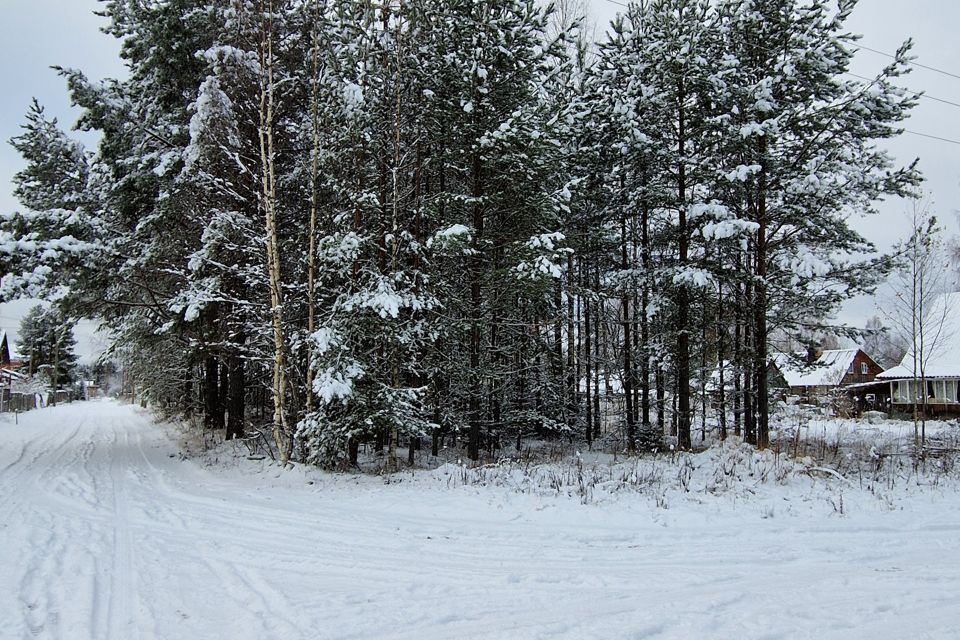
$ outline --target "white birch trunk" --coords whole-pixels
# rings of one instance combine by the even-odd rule
[[[279,255],[276,207],[276,188],[274,136],[274,106],[273,1],[266,2],[267,17],[261,15],[260,80],[260,115],[259,137],[262,171],[262,191],[267,250],[267,266],[271,299],[271,312],[274,343],[273,372],[273,436],[279,452],[281,465],[285,466],[289,462],[292,452],[292,438],[287,425],[284,408],[284,396],[286,387],[284,353],[285,341],[283,322],[283,305]]]

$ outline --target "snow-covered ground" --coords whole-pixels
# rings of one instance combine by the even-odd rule
[[[951,476],[891,475],[887,480],[842,479],[775,463],[733,445],[701,454],[603,470],[593,461],[584,462],[589,488],[582,489],[569,470],[536,470],[517,466],[468,471],[454,466],[391,477],[330,475],[312,469],[279,470],[268,463],[234,459],[226,446],[217,465],[182,458],[174,429],[155,425],[142,410],[107,401],[46,408],[19,417],[0,416],[0,638],[130,639],[463,638],[956,638],[960,633],[960,490]]]

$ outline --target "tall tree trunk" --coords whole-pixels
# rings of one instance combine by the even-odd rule
[[[62,329],[57,326],[56,333],[57,337],[55,342],[54,351],[51,386],[53,391],[52,396],[52,405],[56,407],[57,401],[57,394],[59,387],[60,346],[61,341]]]
[[[226,411],[228,410],[229,396],[229,379],[228,362],[220,360],[219,364],[218,381],[219,397],[219,401],[218,405],[221,424],[226,425]]]
[[[708,326],[707,303],[707,290],[703,288],[700,295],[701,330],[700,341],[700,366],[699,370],[700,384],[701,420],[701,442],[705,442],[707,426],[707,410],[708,406],[706,389],[707,373],[707,332]]]
[[[630,316],[631,302],[629,292],[629,284],[625,282],[621,284],[624,288],[621,301],[621,311],[623,331],[623,392],[625,404],[626,434],[627,451],[631,453],[636,452],[636,430],[635,415],[633,407],[633,376],[631,327],[632,323]],[[621,216],[621,265],[625,274],[629,268],[627,240],[627,225],[625,209]]]
[[[563,335],[564,331],[563,314],[563,296],[561,279],[557,279],[554,284],[553,336],[552,364],[549,383],[550,387],[554,391],[556,404],[554,417],[565,420],[567,412],[565,386],[565,363],[563,351],[564,347]]]
[[[578,417],[578,400],[576,374],[577,359],[576,336],[576,308],[574,296],[574,262],[572,254],[567,256],[567,303],[566,307],[567,323],[566,331],[567,337],[566,380],[567,426],[570,433],[574,432]]]
[[[690,332],[688,307],[689,301],[688,285],[682,281],[678,286],[677,299],[677,360],[676,364],[677,416],[677,429],[678,445],[681,450],[691,449],[690,415],[690,357],[689,338]],[[689,236],[687,226],[686,164],[685,157],[685,95],[683,82],[680,78],[678,97],[678,207],[679,265],[683,270],[688,262],[688,252]]]
[[[423,198],[425,189],[424,168],[424,153],[421,141],[416,142],[416,154],[414,172],[414,206],[413,237],[418,246],[425,245],[423,218]],[[410,260],[414,279],[413,283],[415,296],[419,298],[421,294],[421,257],[418,250]],[[407,366],[409,385],[414,388],[420,388],[428,383],[418,361],[416,370],[413,366]],[[409,438],[408,455],[408,466],[413,467],[415,463],[415,452],[419,451],[421,447],[420,434],[411,434]],[[420,311],[413,309],[411,313],[411,320],[415,325],[420,321]],[[423,412],[422,400],[418,400],[418,408]],[[398,104],[398,119],[399,117],[399,102]],[[420,137],[423,137],[422,131]]]
[[[385,238],[381,245],[384,254],[384,264],[389,253],[389,275],[396,273],[398,269],[397,257],[399,238],[399,215],[400,199],[399,176],[401,168],[401,122],[402,96],[401,89],[402,79],[400,75],[402,68],[402,32],[399,20],[402,15],[402,0],[400,0],[400,9],[392,38],[395,44],[396,64],[393,80],[394,96],[394,103],[392,129],[392,157],[390,167],[391,184],[389,225],[385,224],[381,227],[389,232],[389,245]],[[389,436],[388,469],[392,472],[397,471],[399,467],[397,456],[400,434],[399,427],[394,420]],[[400,362],[401,354],[395,346],[387,355],[391,372],[391,388],[398,389],[401,383]],[[390,32],[391,10],[390,0],[383,0],[383,26],[385,34]]]
[[[594,320],[594,355],[593,366],[594,370],[593,393],[593,416],[594,420],[593,437],[600,437],[602,424],[600,387],[601,367],[607,366],[602,359],[601,331],[603,320],[603,315],[605,308],[604,299],[600,294],[600,267],[598,263],[594,268],[594,290],[598,295]]]
[[[307,316],[307,331],[309,338],[307,344],[306,383],[306,413],[312,413],[314,406],[313,382],[314,378],[314,345],[312,337],[316,330],[316,302],[315,297],[318,212],[319,191],[318,187],[320,146],[321,142],[319,122],[319,82],[320,66],[319,62],[320,48],[317,30],[320,22],[319,3],[314,2],[315,13],[311,28],[312,67],[310,109],[312,133],[310,188],[310,210],[308,230],[307,281],[306,294]]]
[[[528,366],[527,362],[528,344],[529,340],[527,327],[525,324],[520,327],[521,334],[519,347],[516,358],[516,365],[518,373],[516,407],[517,413],[521,417],[517,424],[517,431],[515,445],[516,451],[519,453],[522,449],[523,426],[525,422],[524,412],[527,406],[527,386]],[[525,317],[522,304],[520,312],[521,319]]]
[[[488,443],[489,453],[492,457],[495,452],[496,441],[494,434],[502,434],[502,396],[504,385],[502,374],[504,367],[504,363],[501,358],[502,324],[498,314],[495,309],[492,314],[490,326],[490,350],[493,367],[496,373],[490,386],[490,421],[488,425]],[[494,250],[494,270],[496,271],[499,261],[498,250]]]
[[[726,407],[726,361],[725,326],[723,284],[718,282],[718,302],[716,326],[718,374],[719,381],[717,392],[720,439],[724,440],[728,437]]]
[[[583,336],[584,340],[583,351],[584,373],[585,421],[585,436],[588,448],[592,448],[593,438],[593,408],[592,403],[593,399],[592,388],[592,362],[593,358],[591,350],[592,335],[591,316],[592,299],[588,294],[584,299],[584,319]]]
[[[769,447],[769,401],[767,369],[767,344],[768,340],[767,317],[767,224],[766,164],[763,158],[760,163],[762,167],[758,177],[759,196],[757,209],[758,225],[756,241],[756,278],[754,311],[755,315],[755,330],[754,334],[757,417],[757,446],[762,449]],[[762,157],[766,152],[765,137],[760,143]]]
[[[742,360],[744,385],[743,386],[744,440],[750,444],[756,444],[756,419],[755,404],[756,374],[754,340],[755,325],[749,315],[745,310],[744,314],[743,355]],[[744,289],[744,310],[750,309],[756,303],[754,296],[754,289],[751,278],[753,267],[751,262],[752,256],[748,250],[745,256],[744,265],[747,271],[748,279]]]
[[[228,370],[229,384],[227,405],[228,409],[228,416],[226,434],[227,440],[245,437],[245,369],[244,362],[241,356],[233,353],[228,360]]]
[[[631,298],[631,318],[632,350],[633,354],[632,361],[633,368],[631,374],[633,393],[633,400],[634,422],[637,426],[638,432],[638,437],[643,438],[646,434],[641,433],[643,429],[642,414],[642,381],[640,381],[640,375],[642,356],[639,314],[640,316],[640,297],[635,291]],[[635,266],[637,262],[635,255],[631,264]],[[632,283],[633,287],[637,283]]]
[[[733,367],[733,387],[732,408],[734,425],[734,435],[739,438],[742,434],[742,399],[741,368],[742,362],[740,354],[742,349],[741,344],[741,327],[740,320],[738,317],[734,324]]]
[[[657,406],[657,418],[658,434],[661,438],[665,435],[666,425],[666,421],[665,416],[666,412],[665,393],[665,376],[661,362],[657,361],[655,369],[655,379]]]
[[[638,354],[641,363],[640,370],[641,400],[641,423],[644,430],[650,431],[650,330],[648,314],[649,310],[650,282],[650,268],[649,212],[645,194],[641,209],[641,258],[643,270],[643,279],[641,284],[640,325],[640,348]]]
[[[224,415],[221,403],[219,372],[219,360],[213,356],[207,356],[204,361],[204,377],[203,384],[204,406],[204,426],[208,429],[222,429],[224,425],[223,419]]]
[[[442,435],[442,430],[441,423],[442,419],[440,405],[441,400],[438,393],[434,406],[433,419],[435,426],[432,431],[431,438],[431,455],[436,458],[439,454],[440,446]]]
[[[292,435],[287,425],[284,402],[286,382],[284,317],[278,230],[275,159],[275,102],[273,34],[273,0],[267,0],[265,8],[267,16],[261,14],[260,77],[259,139],[262,171],[262,201],[265,217],[268,280],[271,298],[271,316],[274,347],[272,388],[273,396],[273,436],[279,452],[281,465],[285,466],[289,462],[293,449]]]
[[[479,151],[474,152],[471,167],[472,194],[474,199],[473,208],[473,254],[470,258],[470,341],[469,361],[470,367],[469,380],[469,426],[468,455],[471,460],[479,460],[480,450],[481,408],[480,404],[481,392],[481,373],[482,299],[483,244],[484,214],[481,202],[483,194],[482,166]]]
[[[448,381],[442,369],[438,367],[432,374],[432,385],[435,390],[436,401],[434,415],[434,423],[438,426],[434,427],[432,442],[432,454],[434,458],[438,456],[443,433],[442,418],[440,404],[443,399],[442,390],[446,388]],[[447,166],[446,149],[442,146],[446,139],[446,128],[445,123],[441,121],[440,126],[441,135],[439,141],[437,175],[437,185],[438,193],[442,196],[446,193],[446,170]],[[437,203],[439,220],[446,220],[446,197],[439,197]],[[446,353],[444,340],[442,336],[438,339],[436,346],[436,353],[442,354]]]
[[[185,414],[188,418],[194,415],[196,406],[194,400],[194,392],[193,388],[194,380],[194,368],[192,360],[188,360],[185,368],[182,386],[183,409]],[[121,395],[126,394],[126,373],[125,370],[121,372]]]

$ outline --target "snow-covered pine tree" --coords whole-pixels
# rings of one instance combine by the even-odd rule
[[[23,208],[19,212],[7,213],[0,219],[0,252],[4,266],[4,274],[0,284],[0,295],[4,300],[19,297],[47,297],[59,299],[61,305],[78,305],[81,285],[95,265],[100,247],[98,240],[99,224],[88,189],[90,174],[89,161],[81,145],[71,139],[59,129],[57,122],[46,117],[42,107],[34,100],[27,114],[23,132],[11,140],[12,145],[20,154],[27,165],[14,176],[14,193]]]
[[[190,141],[186,149],[183,169],[177,181],[177,190],[184,208],[184,214],[194,221],[200,232],[196,248],[184,264],[185,285],[169,305],[177,314],[173,329],[196,335],[196,346],[204,366],[205,417],[209,426],[219,427],[227,410],[227,438],[242,435],[245,405],[246,361],[250,356],[246,337],[259,317],[252,309],[251,298],[265,288],[260,250],[261,227],[257,207],[259,186],[250,158],[254,158],[249,109],[245,114],[243,102],[237,107],[227,90],[250,85],[225,50],[215,46],[201,53],[207,65],[207,76],[200,84],[191,110]],[[219,399],[225,396],[227,407],[222,407]]]
[[[521,343],[519,326],[548,300],[541,275],[561,269],[551,260],[566,261],[553,233],[562,190],[547,175],[558,146],[542,88],[544,79],[556,71],[558,55],[544,39],[545,14],[531,3],[422,2],[373,11],[338,12],[353,46],[343,48],[351,63],[342,65],[343,115],[351,122],[354,165],[339,182],[348,208],[336,217],[338,231],[321,242],[321,277],[334,278],[320,288],[339,292],[319,318],[317,390],[321,410],[302,432],[326,452],[343,452],[345,443],[372,438],[380,444],[433,431],[436,446],[440,422],[454,426],[460,421],[450,402],[471,425],[470,455],[479,458],[481,423],[498,438],[510,409],[503,402],[512,395],[508,370]],[[519,303],[513,290],[521,282],[535,302]],[[466,361],[457,358],[456,344],[465,344]]]
[[[650,336],[650,321],[654,305],[650,295],[661,268],[652,260],[654,245],[665,242],[659,238],[661,229],[654,229],[654,214],[664,199],[664,185],[655,168],[661,163],[651,133],[659,115],[650,96],[651,70],[648,54],[650,39],[646,5],[633,4],[614,21],[608,41],[602,45],[591,86],[593,123],[589,130],[604,165],[597,178],[602,186],[603,216],[608,246],[604,252],[616,257],[615,262],[604,265],[605,281],[616,294],[616,317],[622,332],[621,344],[615,346],[621,354],[617,377],[622,381],[626,448],[635,451],[639,439],[647,446],[655,442],[650,425],[650,369],[653,352]]]
[[[555,162],[560,159],[563,122],[544,92],[549,77],[562,72],[565,59],[563,42],[546,40],[547,14],[531,2],[456,3],[451,7],[452,35],[461,43],[451,64],[462,70],[461,93],[453,96],[460,126],[452,127],[452,143],[460,153],[453,170],[462,176],[460,201],[448,212],[470,230],[470,249],[463,286],[450,305],[464,321],[467,360],[464,393],[467,412],[469,457],[480,458],[482,433],[486,426],[488,450],[496,446],[508,413],[519,419],[515,428],[566,429],[563,336],[566,324],[558,284],[568,265],[566,239],[559,231],[568,189],[555,181]],[[536,385],[533,413],[512,413],[513,406],[504,406],[503,398],[519,398],[511,374],[516,352],[524,345],[540,353],[542,381]]]
[[[416,57],[428,43],[427,21],[421,22],[422,5],[405,3],[399,6],[341,5],[334,14],[330,45],[330,81],[336,88],[323,110],[327,117],[324,133],[328,162],[318,162],[318,171],[327,176],[332,208],[329,229],[319,241],[316,273],[318,292],[317,327],[312,336],[313,393],[318,407],[301,423],[299,431],[313,459],[324,464],[355,463],[359,443],[370,440],[389,449],[388,467],[397,468],[396,450],[401,436],[413,443],[432,429],[423,406],[425,343],[430,340],[429,314],[435,305],[425,275],[424,158],[427,152],[423,128],[430,118],[423,93],[426,76]]]
[[[75,353],[76,341],[74,335],[75,320],[71,319],[62,308],[56,306],[47,308],[39,304],[32,307],[22,319],[19,328],[19,346],[23,354],[27,359],[27,374],[31,376],[42,376],[52,389],[57,388],[70,383],[78,358]]]
[[[627,448],[633,448],[638,421],[650,432],[650,370],[669,366],[677,409],[674,418],[679,447],[690,448],[691,380],[692,339],[710,314],[691,311],[713,279],[705,261],[707,236],[702,232],[725,214],[723,208],[711,200],[708,175],[717,139],[713,132],[715,56],[713,17],[709,3],[683,0],[667,0],[632,4],[614,25],[613,35],[601,54],[599,72],[607,96],[602,117],[613,132],[607,143],[620,153],[612,155],[607,182],[611,194],[609,224],[618,223],[620,263],[618,272],[611,275],[621,293],[620,312],[624,335],[623,367]],[[657,317],[657,339],[666,349],[653,350],[650,326],[651,316]],[[654,281],[660,293],[659,300],[650,299]]]
[[[829,0],[801,3],[794,0],[727,0],[717,5],[718,31],[726,57],[725,88],[721,97],[730,113],[723,136],[726,159],[722,170],[731,186],[722,197],[726,207],[752,229],[741,269],[745,269],[753,315],[749,320],[753,346],[750,358],[750,377],[756,392],[756,443],[763,448],[768,444],[767,344],[774,329],[795,334],[803,317],[828,318],[844,299],[873,289],[889,268],[888,261],[871,257],[876,249],[850,227],[849,216],[871,213],[878,198],[886,194],[908,194],[920,180],[913,166],[896,170],[890,157],[875,141],[895,136],[917,98],[894,85],[896,78],[907,71],[908,42],[898,52],[895,60],[868,82],[846,77],[856,40],[844,30],[855,1],[841,1],[837,10]]]
[[[131,75],[124,81],[89,82],[80,71],[63,70],[75,104],[85,110],[77,126],[101,133],[101,140],[91,173],[91,192],[102,224],[98,235],[105,246],[94,273],[83,283],[88,315],[100,317],[115,334],[117,352],[130,354],[126,364],[137,371],[137,386],[154,400],[177,410],[190,405],[193,394],[190,390],[197,361],[195,336],[177,320],[182,314],[173,302],[187,284],[187,258],[198,246],[203,225],[187,213],[177,185],[189,140],[190,107],[202,77],[203,65],[194,52],[207,49],[214,34],[211,7],[184,0],[168,2],[129,2],[122,0],[104,7],[111,22],[108,30],[123,41],[122,54]]]

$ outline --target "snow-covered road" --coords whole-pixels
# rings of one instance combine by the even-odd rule
[[[862,506],[841,518],[807,492],[767,496],[756,503],[708,497],[680,501],[663,510],[641,495],[598,506],[482,488],[445,489],[442,483],[404,480],[387,486],[378,478],[333,477],[300,471],[254,473],[238,468],[211,470],[180,458],[170,429],[155,426],[141,410],[105,401],[50,408],[21,416],[19,426],[0,416],[0,638],[133,639],[409,638],[960,638],[960,503],[955,494],[926,492],[894,511]]]

